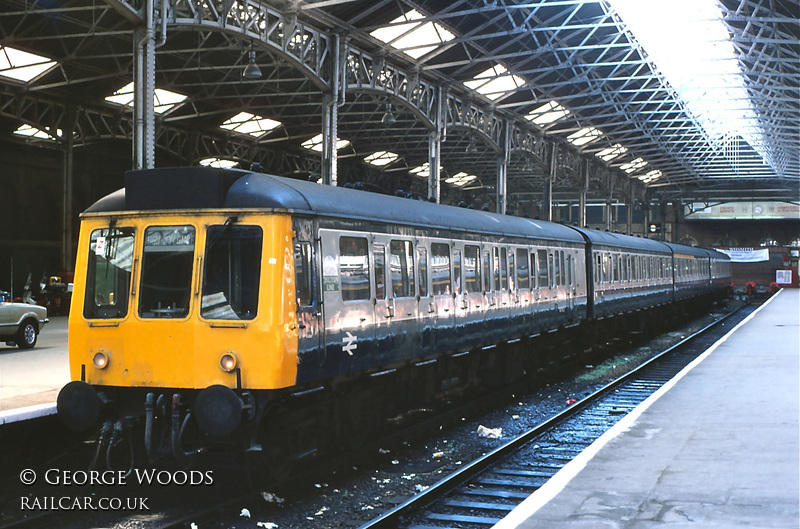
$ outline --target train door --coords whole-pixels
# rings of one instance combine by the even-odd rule
[[[391,313],[390,332],[391,351],[381,351],[382,355],[387,354],[394,358],[411,358],[417,355],[420,346],[419,333],[419,305],[417,295],[417,287],[418,279],[416,275],[414,244],[411,240],[401,238],[393,235],[388,242],[387,264],[388,276],[387,288],[388,304]]]
[[[463,274],[462,295],[466,301],[469,325],[472,330],[470,331],[472,336],[479,337],[483,332],[485,321],[485,301],[481,281],[481,251],[479,243],[465,243],[463,247],[463,259],[462,268]]]
[[[449,244],[442,242],[431,242],[429,266],[431,279],[430,288],[433,297],[434,313],[434,339],[436,351],[441,353],[455,348],[454,324],[456,315],[451,266],[451,249]]]
[[[295,286],[297,309],[298,356],[301,364],[308,363],[307,369],[311,372],[317,371],[324,364],[324,357],[321,350],[322,335],[321,312],[318,281],[315,272],[319,265],[315,261],[315,257],[319,253],[313,251],[313,245],[310,237],[306,237],[296,230],[299,235],[294,241]]]
[[[374,308],[370,282],[369,234],[361,232],[346,232],[322,229],[320,233],[321,241],[325,335],[325,359],[328,373],[342,373],[370,367],[380,360],[375,353]]]
[[[377,235],[373,237],[372,251],[373,275],[374,309],[375,333],[376,351],[390,351],[392,347],[392,321],[395,315],[394,304],[390,301],[391,291],[389,287],[387,253],[388,237]]]
[[[531,298],[530,281],[531,277],[529,265],[529,256],[527,248],[515,248],[515,269],[516,277],[515,310],[520,317],[517,318],[526,330],[530,326],[531,314]]]
[[[417,277],[418,287],[418,321],[420,332],[420,347],[416,354],[421,357],[431,355],[436,351],[435,336],[436,312],[435,300],[429,282],[429,268],[428,249],[421,238],[417,240],[416,254]]]

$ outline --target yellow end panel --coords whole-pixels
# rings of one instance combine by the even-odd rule
[[[85,319],[84,302],[91,233],[95,229],[109,228],[109,216],[87,216],[83,219],[76,265],[75,286],[69,323],[70,377],[78,381],[84,365],[86,383],[130,387],[204,388],[215,383],[236,388],[236,372],[224,372],[219,361],[224,354],[231,353],[237,360],[243,389],[273,389],[291,386],[296,382],[297,350],[292,223],[289,215],[271,213],[217,211],[213,212],[172,212],[128,214],[116,216],[115,227],[134,227],[135,243],[130,299],[127,315],[118,319]],[[235,225],[259,225],[263,231],[263,242],[256,318],[249,320],[204,320],[200,313],[203,268],[207,226],[223,224],[230,216],[236,216]],[[144,231],[149,226],[167,226],[193,225],[196,231],[191,297],[188,316],[180,319],[142,319],[138,310]],[[93,356],[102,351],[109,357],[108,366],[102,370],[93,365]]]

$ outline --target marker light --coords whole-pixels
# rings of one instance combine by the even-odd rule
[[[106,353],[100,351],[95,354],[93,358],[93,364],[99,369],[105,369],[109,363],[109,359]]]
[[[237,366],[238,362],[236,357],[231,353],[224,353],[220,359],[220,366],[222,370],[229,373],[233,371]]]

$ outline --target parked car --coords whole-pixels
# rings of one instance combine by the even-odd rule
[[[25,349],[33,348],[37,341],[39,332],[44,325],[49,322],[46,308],[33,304],[11,302],[8,293],[0,290],[0,341],[5,341],[7,345],[16,345],[20,348]]]

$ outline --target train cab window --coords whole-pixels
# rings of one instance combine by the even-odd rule
[[[312,279],[311,244],[308,242],[296,242],[294,245],[295,286],[298,306],[310,306],[312,303]]]
[[[443,295],[451,294],[450,252],[448,244],[440,243],[431,243],[431,264],[432,288],[434,296]]]
[[[134,243],[134,228],[109,228],[93,230],[91,234],[87,272],[86,295],[84,305],[84,318],[95,319],[121,318],[127,316],[128,310]]]
[[[499,287],[503,290],[508,290],[508,271],[507,252],[507,248],[500,248],[500,280],[501,286]]]
[[[518,286],[519,289],[528,289],[530,285],[529,278],[528,265],[527,250],[523,249],[516,249],[516,274]]]
[[[139,305],[139,315],[143,318],[183,318],[188,315],[193,271],[195,242],[195,228],[191,226],[175,226],[149,227],[145,230],[144,238]]]
[[[490,272],[491,268],[490,263],[491,263],[490,254],[488,251],[483,251],[483,264],[482,268],[483,274],[483,289],[485,293],[491,291],[491,277]]]
[[[368,243],[366,238],[348,237],[342,236],[339,242],[339,269],[342,300],[347,301],[367,300],[370,296],[370,281],[368,251]]]
[[[415,285],[413,255],[413,244],[409,241],[392,240],[390,243],[390,270],[392,289],[392,293],[394,297],[411,297],[415,295],[416,286]]]
[[[548,266],[548,252],[545,250],[537,250],[538,268],[538,279],[537,286],[540,288],[546,288],[550,285],[549,281]]]
[[[385,279],[386,275],[385,264],[385,247],[381,245],[375,245],[373,248],[375,294],[377,300],[384,300],[386,297],[386,284]]]
[[[536,288],[537,260],[535,251],[530,251],[530,264],[529,268],[530,274],[530,285],[531,289]]]
[[[427,248],[418,247],[417,252],[417,256],[419,271],[419,295],[422,297],[427,297],[428,293]]]
[[[227,223],[223,225],[209,226],[207,230],[201,304],[201,316],[208,319],[247,320],[255,318],[257,310],[261,264],[263,232],[260,227],[249,225],[233,225]],[[310,244],[306,250],[306,257],[310,266]],[[310,281],[310,267],[302,279]],[[310,299],[311,290],[309,285],[305,295]]]
[[[472,293],[481,292],[480,269],[480,264],[479,260],[480,250],[479,246],[466,245],[464,248],[464,256],[463,263],[465,292]]]

